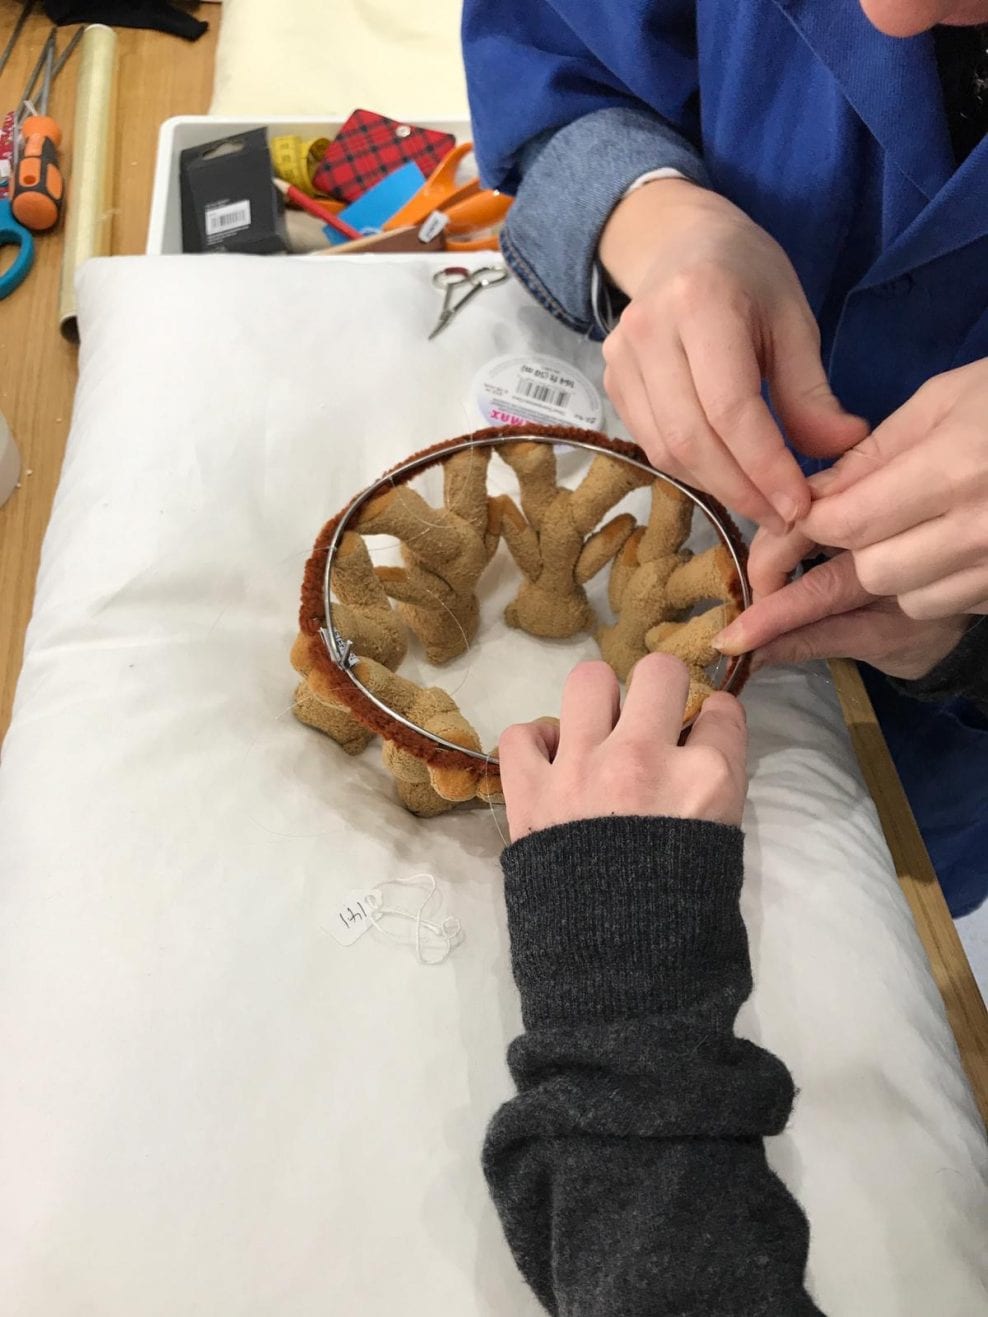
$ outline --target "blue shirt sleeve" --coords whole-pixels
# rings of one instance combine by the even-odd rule
[[[487,185],[514,193],[520,181],[519,160],[526,143],[604,108],[648,106],[695,147],[699,142],[699,103],[694,0],[623,0],[619,6],[601,6],[600,0],[464,0],[462,36],[474,141],[481,176]]]
[[[699,123],[694,0],[623,0],[619,18],[601,22],[599,0],[465,0],[462,30],[475,152],[483,182],[517,196],[501,240],[506,261],[532,294],[558,318],[575,330],[600,334],[606,330],[606,292],[594,275],[598,238],[613,207],[636,177],[656,168],[673,167],[696,182],[707,183],[698,151]],[[661,59],[641,60],[642,34],[661,47]]]
[[[670,166],[703,186],[708,180],[698,153],[675,129],[646,108],[612,107],[598,110],[531,142],[519,155],[520,185],[501,237],[502,254],[514,273],[542,305],[573,330],[603,336],[613,319],[612,297],[595,268],[599,237],[612,210],[634,179],[651,170]]]

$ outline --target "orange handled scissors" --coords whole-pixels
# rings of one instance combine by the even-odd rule
[[[472,142],[464,142],[455,147],[432,173],[419,190],[384,226],[385,230],[421,225],[420,238],[427,243],[440,234],[444,234],[446,248],[450,250],[497,250],[497,237],[491,233],[481,237],[471,236],[493,228],[504,219],[512,203],[512,198],[502,193],[482,187],[477,177],[463,184],[457,184],[456,177],[460,164],[473,150]]]

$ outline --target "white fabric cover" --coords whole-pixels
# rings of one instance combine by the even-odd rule
[[[225,0],[216,56],[212,114],[224,117],[286,115],[344,117],[357,106],[404,118],[465,117],[467,102],[459,39],[461,0],[431,0],[413,5],[400,0],[301,0],[275,5],[269,0]]]
[[[983,996],[988,994],[988,900],[978,908],[955,922],[964,949]]]
[[[0,1311],[22,1317],[169,1317],[194,1311],[231,1317],[535,1313],[536,1305],[515,1273],[478,1167],[486,1119],[510,1090],[503,1050],[520,1025],[508,964],[495,819],[485,809],[419,823],[395,803],[375,750],[354,761],[288,714],[294,679],[288,663],[301,569],[317,527],[355,489],[416,447],[476,425],[466,398],[476,368],[500,352],[534,347],[567,358],[599,382],[599,350],[556,325],[513,285],[485,291],[434,344],[424,339],[438,306],[426,259],[298,260],[178,257],[93,261],[80,276],[81,378],[65,466],[47,539],[23,671],[0,776]],[[985,1310],[985,1144],[947,1024],[823,670],[760,675],[748,689],[752,777],[744,900],[757,987],[739,1025],[786,1059],[801,1090],[791,1124],[769,1154],[812,1220],[810,1284],[825,1312],[852,1317],[968,1317]],[[326,934],[334,906],[351,886],[431,869],[467,936],[445,965],[429,969],[373,931],[347,949]],[[572,652],[519,638],[474,649],[478,674],[520,708],[540,709]]]
[[[280,7],[274,21],[270,0],[226,0],[216,57],[212,115],[257,117],[280,115],[344,117],[357,105],[406,118],[467,117],[467,101],[459,44],[460,0],[431,0],[428,5],[409,6],[396,0],[378,0],[370,7],[365,0],[293,0],[292,6]],[[959,934],[982,992],[988,991],[988,903],[958,922]],[[344,52],[345,58],[327,61],[326,51]]]

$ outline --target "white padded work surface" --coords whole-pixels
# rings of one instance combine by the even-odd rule
[[[318,527],[354,490],[415,448],[477,426],[467,396],[476,369],[495,354],[533,347],[566,358],[600,383],[599,349],[558,326],[513,285],[485,291],[435,343],[424,340],[438,307],[427,260],[191,257],[92,261],[80,275],[81,375],[65,466],[45,547],[25,662],[0,772],[0,1308],[20,1317],[166,1317],[195,1312],[226,1317],[529,1314],[539,1310],[515,1273],[478,1166],[485,1121],[510,1090],[503,1050],[520,1025],[508,963],[495,817],[481,809],[420,823],[396,805],[374,749],[356,761],[291,717],[291,648],[302,565]],[[985,1144],[949,1031],[824,671],[762,673],[745,694],[752,734],[745,901],[756,985],[739,1027],[783,1056],[801,1089],[789,1129],[770,1143],[770,1157],[811,1218],[810,1286],[824,1310],[839,1317],[968,1317],[985,1310]],[[429,969],[373,931],[346,949],[325,932],[335,904],[351,887],[406,875],[431,870],[467,936],[445,965]],[[515,665],[475,652],[501,694],[545,689],[559,656],[531,641]]]
[[[432,0],[414,5],[401,0],[293,0],[288,4],[272,4],[270,0],[225,0],[216,54],[212,114],[225,117],[286,115],[345,116],[356,108],[366,108],[400,118],[465,117],[467,101],[459,38],[461,0]]]

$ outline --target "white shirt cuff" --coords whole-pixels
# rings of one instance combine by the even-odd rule
[[[622,195],[621,200],[625,198],[645,185],[654,181],[673,178],[684,179],[688,176],[676,169],[669,166],[648,171],[641,175],[630,184]]]

